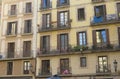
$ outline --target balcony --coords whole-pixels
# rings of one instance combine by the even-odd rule
[[[7,37],[12,37],[17,36],[17,33],[13,32],[9,33],[11,32],[8,33],[7,31],[6,36]]]
[[[64,7],[69,7],[70,3],[70,1],[68,0],[60,1],[62,0],[57,0],[57,8]]]
[[[25,15],[34,13],[33,12],[32,7],[30,8],[26,9],[28,8],[23,8],[23,14]]]
[[[57,46],[51,46],[47,48],[45,49],[47,50],[43,49],[39,49],[37,52],[38,56],[48,56],[59,55],[63,55],[78,54],[83,54],[90,53],[103,52],[107,52],[120,51],[120,44],[119,46],[118,41],[111,41],[110,44],[99,44],[93,45],[92,43],[88,43],[88,45],[79,46],[77,45],[67,45],[69,46],[64,49],[58,49]]]
[[[111,66],[109,65],[103,65],[99,66],[101,65],[96,65],[96,74],[97,74],[101,75],[100,74],[102,75],[105,74],[103,75],[107,74],[106,75],[111,73]]]
[[[17,16],[17,10],[9,10],[8,12],[8,16],[11,17]]]
[[[7,52],[7,58],[14,58],[15,56],[14,57],[14,52]]]
[[[57,46],[51,46],[47,48],[43,48],[45,49],[41,48],[42,49],[38,50],[37,54],[38,52],[38,56],[46,56],[57,55],[61,55],[74,54],[78,54],[82,53],[80,54],[85,53],[90,53],[91,52],[91,48],[88,46],[78,46],[74,45],[71,45],[64,47],[64,49],[60,48],[58,50]],[[81,49],[82,49],[82,50],[81,51]]]
[[[0,55],[0,60],[10,60],[21,59],[32,58],[33,54],[32,55],[32,50],[29,52],[18,51],[12,52],[0,52],[5,54],[7,55]]]
[[[52,4],[51,4],[47,6],[42,6],[41,5],[40,10],[44,11],[42,10],[50,10],[52,8]]]
[[[38,76],[42,77],[43,75],[43,77],[46,76],[51,76],[52,74],[52,68],[50,66],[50,70],[46,71],[42,68],[40,69],[39,70]]]
[[[104,17],[102,16],[97,17],[95,16],[91,18],[91,24],[92,26],[101,25],[108,24],[119,23],[120,21],[120,19],[117,14],[109,14]]]
[[[105,0],[92,0],[92,3],[96,3],[105,2]]]
[[[57,72],[59,75],[71,75],[72,73],[72,68],[70,67],[66,68],[62,67],[58,67]]]
[[[39,30],[39,32],[44,32],[51,31],[64,30],[72,28],[71,27],[71,20],[69,20],[66,24],[62,26],[63,25],[58,25],[57,22],[52,22],[50,26],[51,27],[42,26]]]
[[[25,36],[26,35],[32,35],[33,33],[33,29],[31,28],[29,29],[25,29],[27,30],[23,29],[21,31],[21,35]]]

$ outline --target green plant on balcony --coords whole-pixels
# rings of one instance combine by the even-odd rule
[[[88,46],[82,45],[76,45],[78,46],[74,46],[72,50],[77,52],[78,51],[83,51],[88,50]]]

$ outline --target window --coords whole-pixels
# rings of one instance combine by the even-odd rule
[[[23,64],[24,72],[22,73],[26,74],[29,74],[30,66],[30,62],[28,61],[24,61],[24,66]]]
[[[15,43],[13,42],[9,43],[8,42],[8,47],[7,54],[8,52],[7,57],[10,58],[14,58],[15,48]]]
[[[120,45],[120,27],[118,27],[118,35],[119,47]]]
[[[108,72],[109,71],[108,64],[108,60],[107,56],[99,56],[98,59],[98,64],[97,69],[98,67],[97,71],[100,72]]]
[[[50,60],[42,60],[42,75],[50,75]]]
[[[99,6],[95,6],[95,16],[100,17],[101,16],[105,17],[106,15],[106,9],[105,5],[101,5]]]
[[[68,34],[62,34],[58,35],[58,50],[60,50],[62,52],[66,52],[68,49]]]
[[[8,22],[7,31],[7,35],[13,35],[17,34],[17,22]]]
[[[108,29],[104,29],[100,30],[97,30],[93,31],[93,42],[95,46],[97,43],[98,47],[99,45],[102,46],[109,44],[109,38]]]
[[[25,23],[24,29],[24,33],[31,33],[32,24],[32,20],[25,20],[24,24]]]
[[[13,69],[13,62],[7,62],[7,75],[12,75]]]
[[[41,0],[41,5],[42,9],[51,8],[52,4],[52,2],[51,4],[52,0]]]
[[[16,9],[17,11],[16,6],[16,5],[11,5],[10,15],[16,15],[16,11],[17,13]]]
[[[58,6],[69,5],[69,0],[58,0]]]
[[[51,24],[51,14],[49,13],[47,14],[43,14],[42,17],[43,15],[42,20],[43,18],[42,23],[42,28],[45,29],[50,28]]]
[[[66,58],[64,59],[60,59],[60,74],[69,74],[70,73],[69,60],[70,59]]]
[[[78,38],[77,36],[78,40],[78,45],[86,45],[87,43],[86,32],[78,32],[78,36],[77,34]]]
[[[31,41],[24,41],[23,44],[23,57],[30,57],[31,55]]]
[[[80,57],[80,66],[82,67],[86,67],[87,66],[86,57]]]
[[[61,27],[67,27],[69,24],[69,12],[67,11],[62,11],[64,12],[59,12],[58,22],[58,26]]]
[[[25,9],[26,13],[31,13],[32,11],[32,3],[30,2],[28,3],[26,3],[26,11]]]
[[[42,53],[48,53],[50,49],[50,36],[49,35],[47,36],[41,36],[41,46],[40,46],[42,51],[44,52]]]
[[[118,17],[120,20],[120,3],[117,3],[117,9]]]
[[[85,13],[84,8],[80,8],[79,10],[78,8],[78,20],[81,20],[79,21],[84,20],[85,20]]]

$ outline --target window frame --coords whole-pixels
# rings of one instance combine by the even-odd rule
[[[80,57],[80,67],[87,67],[87,57]],[[82,61],[85,60],[84,62]]]
[[[80,31],[82,32],[77,32],[77,44],[78,46],[82,46],[87,45],[87,32],[85,31]],[[80,45],[80,40],[81,38],[79,34],[82,33],[82,45]],[[83,32],[85,35],[85,39],[83,39],[84,37],[83,36]],[[85,40],[85,44],[83,44],[84,42]]]
[[[80,21],[85,21],[86,19],[85,12],[85,8],[78,8],[77,11],[77,20]],[[84,19],[79,19],[81,18],[82,14],[82,13],[79,11],[83,9],[83,14],[84,16],[82,18]],[[80,16],[80,14],[81,14],[81,15]]]
[[[15,22],[8,22],[7,25],[7,35],[16,35],[17,33],[17,25],[18,25],[17,21],[13,21]]]
[[[7,75],[12,75],[13,73],[13,62],[9,61],[11,62],[7,62]],[[11,64],[11,68],[10,66]]]
[[[69,10],[65,10],[67,11],[59,11],[58,13],[57,22],[57,26],[60,27],[66,27],[70,26],[70,22],[69,24],[70,21]],[[62,15],[63,12],[63,19],[61,19]],[[66,14],[68,15],[65,15]]]
[[[31,33],[32,31],[32,19],[27,19],[29,20],[24,20],[24,33]]]
[[[24,61],[23,64],[23,74],[29,74],[30,72],[29,73],[30,67],[30,61]]]
[[[51,74],[51,71],[50,71],[50,60],[43,60],[41,61],[41,73],[42,75],[50,75]],[[46,65],[46,64],[48,64]],[[47,62],[47,63],[46,62]]]
[[[27,40],[29,41],[23,41],[23,57],[30,57],[31,55],[31,45],[32,47],[31,43],[32,44],[31,40]]]

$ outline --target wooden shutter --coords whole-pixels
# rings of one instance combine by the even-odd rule
[[[43,14],[42,17],[42,28],[44,29],[46,26],[46,14]]]
[[[118,36],[119,46],[120,44],[120,27],[118,27]]]
[[[85,30],[85,36],[86,46],[87,44],[87,32]]]
[[[77,44],[75,44],[79,46],[79,32],[77,32],[76,35],[77,40]]]
[[[60,34],[58,34],[57,37],[57,48],[60,52]]]
[[[110,44],[109,35],[109,31],[110,30],[106,29],[106,34],[107,44]]]
[[[25,20],[24,23],[24,33],[28,32],[27,31],[27,20]]]
[[[43,36],[41,36],[40,39],[40,49],[42,52],[43,46]]]
[[[92,31],[93,39],[93,45],[96,45],[96,30],[94,30]]]
[[[67,49],[68,51],[69,41],[69,37],[67,32],[65,35],[68,37],[66,37],[67,41],[65,41],[67,44]]]
[[[48,37],[48,51],[50,51],[50,34]]]
[[[60,14],[61,13],[57,12],[57,27],[61,26],[60,25]]]
[[[41,0],[41,10],[43,7],[43,0]]]
[[[15,30],[15,34],[17,34],[17,30],[18,22],[14,22],[16,23]]]

